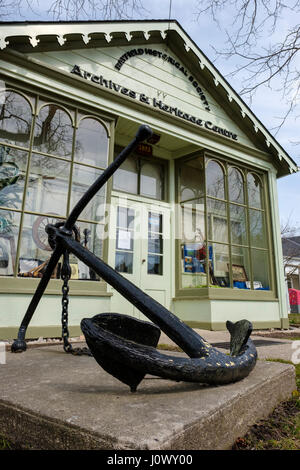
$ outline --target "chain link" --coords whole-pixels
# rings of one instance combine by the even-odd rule
[[[68,283],[71,276],[71,270],[69,262],[69,254],[66,250],[63,255],[63,263],[61,271],[61,279],[63,280],[62,293],[62,319],[61,317],[62,325],[62,331],[63,347],[65,352],[74,355],[85,355],[92,356],[92,355],[89,349],[85,347],[83,348],[74,348],[69,341],[68,316],[68,312],[69,296],[68,298],[69,291],[69,287]]]

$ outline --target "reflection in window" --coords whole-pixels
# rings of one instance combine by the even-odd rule
[[[66,112],[55,105],[51,104],[42,107],[36,120],[34,138],[34,146],[35,150],[56,156],[70,158],[72,153],[73,131],[72,123],[70,117]]]
[[[15,209],[21,209],[23,196],[25,177],[28,153],[4,145],[0,145],[0,206]]]
[[[28,148],[29,144],[32,116],[32,110],[27,100],[19,94],[12,91],[7,91],[0,94],[0,141],[5,142],[19,146]]]
[[[144,162],[141,167],[140,184],[140,194],[144,196],[156,199],[161,200],[163,196],[163,178],[162,176],[163,172],[162,166],[155,163]]]
[[[261,209],[262,207],[262,203],[261,184],[260,180],[258,176],[252,173],[248,173],[247,178],[247,179],[249,206]]]
[[[91,118],[86,118],[81,120],[76,133],[75,154],[75,160],[79,162],[99,167],[106,167],[107,163],[108,149],[108,144],[107,133],[103,125],[96,120]]]
[[[229,199],[230,201],[239,203],[243,204],[244,202],[244,183],[242,175],[239,170],[233,167],[230,167],[228,173],[228,185]]]
[[[108,136],[102,124],[92,117],[81,114],[77,122],[79,110],[64,110],[57,104],[48,104],[36,96],[28,97],[28,101],[19,93],[11,91],[0,93],[0,276],[18,275],[24,277],[41,277],[51,253],[45,228],[47,224],[65,220],[71,205],[77,201],[107,165]],[[105,188],[93,200],[82,215],[86,220],[77,222],[80,232],[80,243],[101,258],[103,250]],[[98,276],[72,257],[72,279],[100,280]],[[36,125],[33,130],[32,110],[36,109],[37,101],[42,108],[35,120]],[[53,276],[59,278],[59,265]],[[75,139],[75,128],[78,124],[77,143]],[[75,154],[75,145],[81,154]],[[71,115],[76,119],[73,126]],[[93,158],[95,151],[97,155]]]
[[[164,200],[164,181],[165,177],[164,172],[164,166],[157,162],[151,162],[134,154],[125,160],[125,161],[115,173],[113,179],[113,189],[160,200]]]
[[[180,168],[180,183],[181,201],[184,201],[198,198],[204,194],[204,181],[203,162],[203,158],[198,157],[198,158],[188,161],[185,165]]]
[[[116,190],[122,191],[134,194],[138,194],[138,171],[136,159],[132,156],[129,156],[121,166],[115,173],[113,177],[113,188]]]
[[[207,165],[206,172],[206,191],[208,195],[221,199],[225,199],[224,173],[222,168],[220,164],[213,160],[210,160]]]
[[[263,202],[262,179],[255,174],[245,169],[238,169],[225,162],[221,165],[217,161],[208,159],[205,174],[207,184],[203,184],[203,172],[196,173],[197,167],[192,165],[190,160],[183,163],[179,173],[179,190],[182,211],[181,216],[182,230],[181,259],[182,265],[181,288],[209,287],[222,287],[243,289],[270,290],[269,269],[269,253],[267,240],[266,215]],[[194,197],[206,186],[206,197],[201,200]],[[198,187],[194,180],[197,175]],[[207,227],[207,239],[205,233]]]
[[[72,187],[71,207],[74,207],[75,205],[87,190],[94,182],[100,175],[103,172],[94,168],[88,167],[81,165],[74,164],[73,168]],[[89,203],[81,214],[79,219],[84,219],[98,222],[102,220],[105,212],[105,187],[102,187]]]
[[[20,214],[16,212],[10,211],[0,210],[0,275],[5,276],[12,276],[14,273],[16,258],[16,252],[20,221]]]
[[[33,154],[31,159],[30,174],[27,189],[27,195],[25,209],[29,211],[41,213],[53,213],[64,216],[66,215],[67,204],[68,186],[70,171],[70,163],[65,161],[49,157]]]

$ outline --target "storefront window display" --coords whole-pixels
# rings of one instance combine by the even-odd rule
[[[106,126],[99,117],[86,115],[76,108],[67,108],[58,103],[48,102],[35,95],[25,94],[9,88],[0,95],[0,276],[41,277],[51,251],[45,232],[46,224],[65,220],[74,205],[90,185],[105,168],[108,162],[108,136]],[[78,222],[80,243],[98,256],[102,255],[104,232],[105,188],[88,205]],[[98,280],[97,276],[76,259],[71,258],[72,279]],[[59,278],[60,262],[52,277]]]
[[[246,167],[240,168],[220,158],[207,157],[203,155],[182,162],[179,167],[179,177],[182,237],[181,248],[181,288],[186,289],[207,287],[258,290],[270,290],[270,248],[267,241],[266,205],[264,195],[264,175],[254,172]]]

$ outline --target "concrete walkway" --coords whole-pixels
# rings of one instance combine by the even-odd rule
[[[226,449],[231,447],[237,437],[243,436],[252,424],[268,416],[279,402],[288,398],[296,387],[294,368],[290,365],[259,360],[250,375],[241,381],[223,386],[214,386],[170,381],[147,375],[134,394],[130,393],[129,388],[101,369],[93,358],[85,356],[78,357],[64,353],[61,345],[30,348],[26,353],[17,354],[7,353],[7,363],[0,366],[0,432],[13,442],[36,449],[100,449],[113,450],[164,449],[173,450]],[[290,359],[291,343],[287,340],[276,340],[276,345],[271,344],[269,339],[258,337],[257,339],[267,341],[268,345],[258,347],[260,358],[269,357]],[[225,332],[200,331],[211,344],[229,342],[229,335]],[[160,343],[167,342],[166,338],[162,337]],[[181,353],[168,352],[169,356]]]
[[[293,341],[289,339],[284,339],[260,336],[254,333],[261,333],[266,334],[266,331],[260,332],[253,331],[251,338],[254,342],[257,348],[259,359],[281,359],[291,361],[295,349],[292,348]],[[198,334],[215,347],[222,350],[228,352],[230,339],[230,335],[228,331],[213,331],[197,329],[196,330]],[[162,332],[159,344],[169,344],[173,346],[177,346]],[[300,338],[300,329],[296,329],[293,334]],[[273,332],[269,332],[270,336]]]

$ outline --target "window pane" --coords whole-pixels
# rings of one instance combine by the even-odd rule
[[[9,211],[0,210],[0,275],[5,276],[12,276],[14,272],[15,263],[16,257],[16,252],[18,236],[19,232],[20,220],[20,214],[15,212]]]
[[[116,256],[115,267],[116,271],[124,273],[127,273],[132,274],[133,270],[133,253],[117,252],[116,251]]]
[[[137,163],[134,157],[128,157],[125,161],[121,166],[116,172],[113,177],[113,189],[122,191],[134,194],[138,194],[138,180]]]
[[[207,201],[208,221],[209,239],[214,241],[227,242],[228,240],[227,217],[227,204],[222,202],[221,202],[208,198]]]
[[[249,254],[249,250],[250,249],[236,246],[232,245],[232,266],[233,286],[234,288],[245,289],[250,289],[250,273]]]
[[[33,154],[31,159],[30,174],[28,182],[25,210],[42,213],[47,213],[65,216],[67,207],[67,198],[69,179],[70,167],[70,163],[64,161],[49,157]]]
[[[72,185],[71,204],[71,211],[75,205],[92,184],[94,183],[97,178],[101,175],[102,171],[92,168],[74,164],[73,169]],[[85,219],[95,221],[102,221],[105,211],[105,187],[102,187],[92,199],[81,214],[79,219]]]
[[[149,212],[148,219],[148,230],[151,232],[162,233],[162,214],[158,214],[153,212]]]
[[[220,199],[225,199],[224,173],[222,168],[217,162],[213,161],[209,161],[206,168],[206,190],[207,194]]]
[[[103,125],[94,119],[87,118],[80,121],[79,127],[76,133],[75,156],[75,160],[80,162],[99,167],[107,167],[108,141],[107,133]]]
[[[98,258],[102,258],[103,254],[104,226],[101,224],[96,224],[81,222],[77,222],[76,225],[79,230],[80,239],[80,243],[86,248],[97,256]],[[88,267],[81,261],[71,254],[70,255],[70,263],[72,271],[72,279],[86,280],[99,281],[100,279],[98,275],[92,269]]]
[[[134,210],[129,208],[119,206],[117,210],[117,226],[120,227],[124,228],[133,229],[134,227]]]
[[[229,200],[233,202],[244,203],[244,183],[242,175],[236,168],[230,167],[228,173],[228,182]]]
[[[71,119],[67,113],[56,106],[51,104],[43,107],[40,111],[36,120],[35,129],[34,146],[35,150],[56,156],[60,156],[68,158],[71,157],[73,137],[73,129]]]
[[[117,229],[116,236],[116,248],[120,250],[132,251],[133,249],[133,231],[119,228],[121,229]]]
[[[32,110],[27,100],[20,95],[12,91],[8,91],[6,92],[0,93],[0,141],[10,143],[19,146],[28,148],[29,146],[30,133],[32,120]]]
[[[267,243],[265,226],[264,217],[265,213],[257,210],[251,209],[249,211],[250,225],[250,238],[251,246],[256,247],[265,248]]]
[[[262,199],[261,184],[260,180],[257,175],[253,174],[254,173],[249,173],[247,177],[248,195],[249,206],[257,208],[262,208]]]
[[[254,289],[261,290],[270,290],[270,285],[268,269],[269,264],[268,253],[264,251],[256,250],[251,250],[252,262],[253,275]]]
[[[45,269],[47,262],[51,255],[52,250],[48,243],[48,237],[45,231],[46,224],[52,224],[63,221],[60,219],[43,216],[38,216],[27,214],[24,215],[21,241],[18,271],[20,277],[41,277]],[[59,266],[58,264],[52,276],[54,278],[59,278]]]
[[[0,206],[3,206],[17,209],[21,209],[23,194],[27,161],[28,156],[27,152],[20,151],[7,146],[0,145]]]
[[[151,253],[158,253],[162,254],[163,250],[163,240],[162,235],[161,235],[154,233],[149,233],[148,240],[148,252]]]
[[[206,263],[206,245],[202,243],[184,243],[181,248],[182,264],[182,271],[181,280],[182,288],[199,288],[207,286]],[[210,247],[209,259],[210,257],[210,265],[212,258],[212,251]]]
[[[235,244],[243,245],[247,245],[248,241],[246,223],[246,208],[232,204],[230,204],[230,215],[231,237],[231,242]]]
[[[185,162],[180,169],[180,189],[181,195],[180,197],[181,201],[198,198],[204,195],[204,179],[203,162],[203,158],[196,158],[196,159]]]
[[[163,257],[158,255],[150,255],[149,253],[148,258],[148,274],[162,275],[163,273]]]
[[[209,270],[210,283],[212,286],[225,287],[230,287],[229,272],[229,266],[228,268],[229,260],[229,253],[227,245],[217,244],[213,244],[211,248],[212,248],[212,256],[209,257],[213,259],[209,261],[209,266],[210,272]]]
[[[143,162],[141,168],[140,191],[141,195],[161,200],[163,199],[163,184],[164,178],[163,173],[163,169],[162,165],[146,162],[148,163]]]
[[[204,243],[205,239],[205,228],[204,205],[204,199],[198,199],[198,200],[186,202],[181,204],[181,208],[182,212],[181,214],[182,222],[182,234],[181,236],[184,241],[192,241],[197,242]]]

